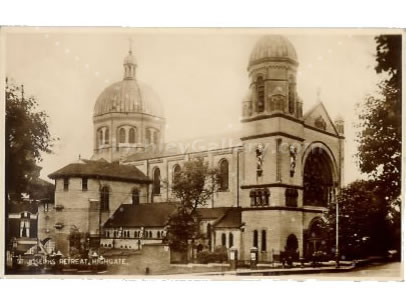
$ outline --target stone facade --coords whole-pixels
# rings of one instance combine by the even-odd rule
[[[239,260],[249,261],[252,248],[258,249],[259,261],[277,261],[284,251],[294,251],[301,257],[320,249],[314,246],[319,237],[310,232],[312,223],[320,218],[328,203],[334,200],[336,189],[341,186],[343,178],[344,140],[344,124],[341,118],[333,122],[321,101],[303,115],[303,103],[297,91],[296,74],[299,62],[294,47],[285,37],[277,36],[264,36],[254,48],[249,61],[248,72],[250,79],[249,92],[242,102],[242,128],[239,134],[218,136],[216,140],[202,141],[186,150],[164,148],[164,119],[159,111],[148,111],[147,101],[141,99],[142,88],[136,84],[134,59],[125,59],[125,79],[117,85],[118,94],[113,87],[102,93],[95,106],[94,125],[94,154],[92,159],[119,160],[120,164],[135,167],[153,182],[140,185],[122,181],[89,179],[87,192],[81,191],[81,178],[72,177],[69,181],[69,192],[63,189],[63,179],[56,179],[55,224],[62,223],[55,236],[66,238],[72,225],[91,234],[100,236],[100,229],[121,205],[131,203],[131,188],[140,188],[140,204],[162,204],[176,201],[170,190],[175,168],[196,157],[203,157],[212,168],[226,164],[226,187],[216,194],[206,205],[210,208],[224,208],[239,209],[231,218],[229,210],[225,210],[212,219],[208,218],[201,224],[202,233],[207,235],[206,246],[212,250],[218,246],[237,248]],[[101,242],[102,247],[138,249],[145,243],[161,243],[165,232],[165,225],[149,229],[153,235],[136,235],[141,227],[121,228],[119,223],[113,227],[105,228]],[[108,212],[100,212],[99,206],[100,190],[105,183],[111,190],[110,208]],[[134,138],[130,139],[130,128],[134,128]],[[130,97],[121,101],[127,92]],[[232,221],[222,221],[229,216]],[[207,232],[209,223],[213,230]],[[148,150],[151,144],[155,145],[152,150]]]

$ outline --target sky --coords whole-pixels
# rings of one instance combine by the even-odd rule
[[[345,151],[344,182],[349,183],[361,176],[353,157],[357,149],[355,140],[356,106],[368,94],[376,92],[376,85],[380,78],[375,71],[375,37],[379,32],[357,30],[353,31],[258,29],[138,29],[102,28],[96,29],[82,28],[13,28],[6,33],[6,75],[19,84],[24,84],[26,94],[36,97],[40,108],[49,115],[49,126],[52,136],[61,138],[55,145],[53,154],[43,156],[41,177],[48,180],[48,175],[78,158],[91,158],[93,146],[93,131],[92,118],[95,101],[105,87],[123,78],[123,60],[129,49],[130,41],[138,64],[137,79],[153,88],[160,98],[164,108],[166,119],[166,140],[171,141],[240,130],[241,101],[248,91],[249,82],[247,68],[250,53],[259,37],[268,34],[283,34],[295,45],[299,63],[297,79],[297,92],[303,100],[304,113],[317,102],[317,91],[332,119],[341,114],[345,121]]]

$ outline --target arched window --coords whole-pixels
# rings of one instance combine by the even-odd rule
[[[103,145],[103,131],[101,128],[98,132],[97,138],[98,144],[98,146]]]
[[[156,145],[160,144],[159,143],[159,132],[157,131],[156,130],[153,134],[154,138],[153,139],[153,143]]]
[[[221,239],[222,246],[226,247],[226,235],[227,234],[223,233],[222,232]]]
[[[124,128],[120,128],[119,131],[119,143],[125,143],[126,141],[126,132]]]
[[[257,97],[257,112],[262,112],[264,111],[265,99],[265,90],[264,81],[262,76],[259,76],[257,79],[256,85]]]
[[[104,144],[109,144],[109,130],[107,127],[105,130]]]
[[[100,191],[100,207],[102,211],[108,211],[109,209],[109,203],[110,191],[108,186],[103,186]]]
[[[173,172],[172,177],[173,182],[175,182],[175,180],[179,174],[181,170],[181,169],[180,165],[176,164],[173,168]]]
[[[146,139],[146,144],[151,144],[151,131],[150,129],[146,129],[146,137],[145,135]]]
[[[259,231],[255,230],[253,232],[253,247],[259,248],[258,247],[258,232]]]
[[[225,159],[223,159],[220,163],[219,183],[219,187],[221,191],[225,191],[228,190],[229,186],[229,164],[227,160]]]
[[[266,230],[262,230],[261,235],[261,251],[267,251],[267,241]]]
[[[153,172],[153,189],[152,191],[153,195],[159,195],[160,193],[160,170],[159,168],[155,168],[155,170]]]
[[[135,128],[130,128],[129,131],[129,143],[133,143],[132,144],[136,142]]]
[[[229,248],[233,247],[234,246],[234,242],[233,235],[232,233],[229,233]]]
[[[133,189],[132,192],[132,204],[139,204],[140,202],[140,193],[138,189]]]
[[[161,238],[161,235],[159,230],[157,233],[157,237],[160,238]]]

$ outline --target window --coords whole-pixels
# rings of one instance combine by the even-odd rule
[[[298,191],[295,189],[286,189],[285,194],[286,202],[286,206],[293,207],[297,207]]]
[[[63,183],[64,183],[63,186],[64,191],[68,191],[69,189],[69,178],[67,177],[65,177]]]
[[[269,206],[270,202],[269,197],[270,199],[270,192],[268,189],[264,188],[265,189],[253,189],[250,191],[251,205],[252,206],[259,206],[257,207],[265,206]]]
[[[258,247],[258,232],[259,231],[255,230],[253,232],[253,247],[259,248]]]
[[[140,202],[140,193],[138,189],[133,189],[132,194],[132,204],[139,204]]]
[[[110,191],[108,186],[105,186],[101,188],[100,195],[100,207],[102,211],[108,211],[109,209],[109,203]]]
[[[233,247],[234,246],[234,242],[233,235],[232,233],[229,233],[229,248]]]
[[[266,230],[262,230],[261,235],[261,251],[265,251],[264,252],[267,250],[267,241]]]
[[[159,230],[157,233],[157,237],[160,238],[161,236],[159,235],[161,235]]]
[[[177,176],[180,174],[181,168],[177,163],[173,168],[173,172],[172,177],[173,175],[172,179],[174,183],[176,178],[177,180]]]
[[[207,238],[210,239],[211,239],[212,228],[210,223],[208,223],[207,226]]]
[[[159,195],[161,190],[160,189],[160,170],[159,168],[155,168],[155,170],[153,172],[153,189],[152,191],[153,195]]]
[[[136,142],[135,129],[136,128],[130,128],[129,131],[129,143],[134,143]]]
[[[88,189],[88,178],[82,178],[82,191],[87,191]]]
[[[105,130],[104,144],[109,144],[109,130],[107,127]]]
[[[150,144],[152,143],[151,140],[151,131],[150,129],[146,129],[146,144]]]
[[[257,79],[256,87],[257,93],[257,112],[264,112],[265,96],[265,90],[264,81],[262,76],[259,76]]]
[[[119,131],[119,143],[125,143],[126,141],[126,132],[124,128],[120,128]]]
[[[25,212],[20,214],[20,219],[21,217],[20,224],[20,237],[30,237],[30,217],[31,217],[30,213]]]
[[[222,246],[226,247],[226,235],[227,234],[223,233],[222,232],[221,239]]]
[[[220,163],[219,183],[219,187],[221,191],[225,191],[228,190],[229,186],[229,164],[227,160],[225,159],[223,159]]]

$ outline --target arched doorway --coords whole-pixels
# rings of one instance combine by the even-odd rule
[[[334,187],[334,176],[333,178],[334,171],[333,162],[330,156],[323,147],[312,147],[305,160],[303,176],[303,204],[306,205],[326,207],[331,200]]]
[[[324,221],[320,217],[316,217],[310,222],[308,229],[305,233],[305,256],[310,257],[316,252],[321,251],[327,253],[328,247],[327,243],[328,237],[324,227]]]

